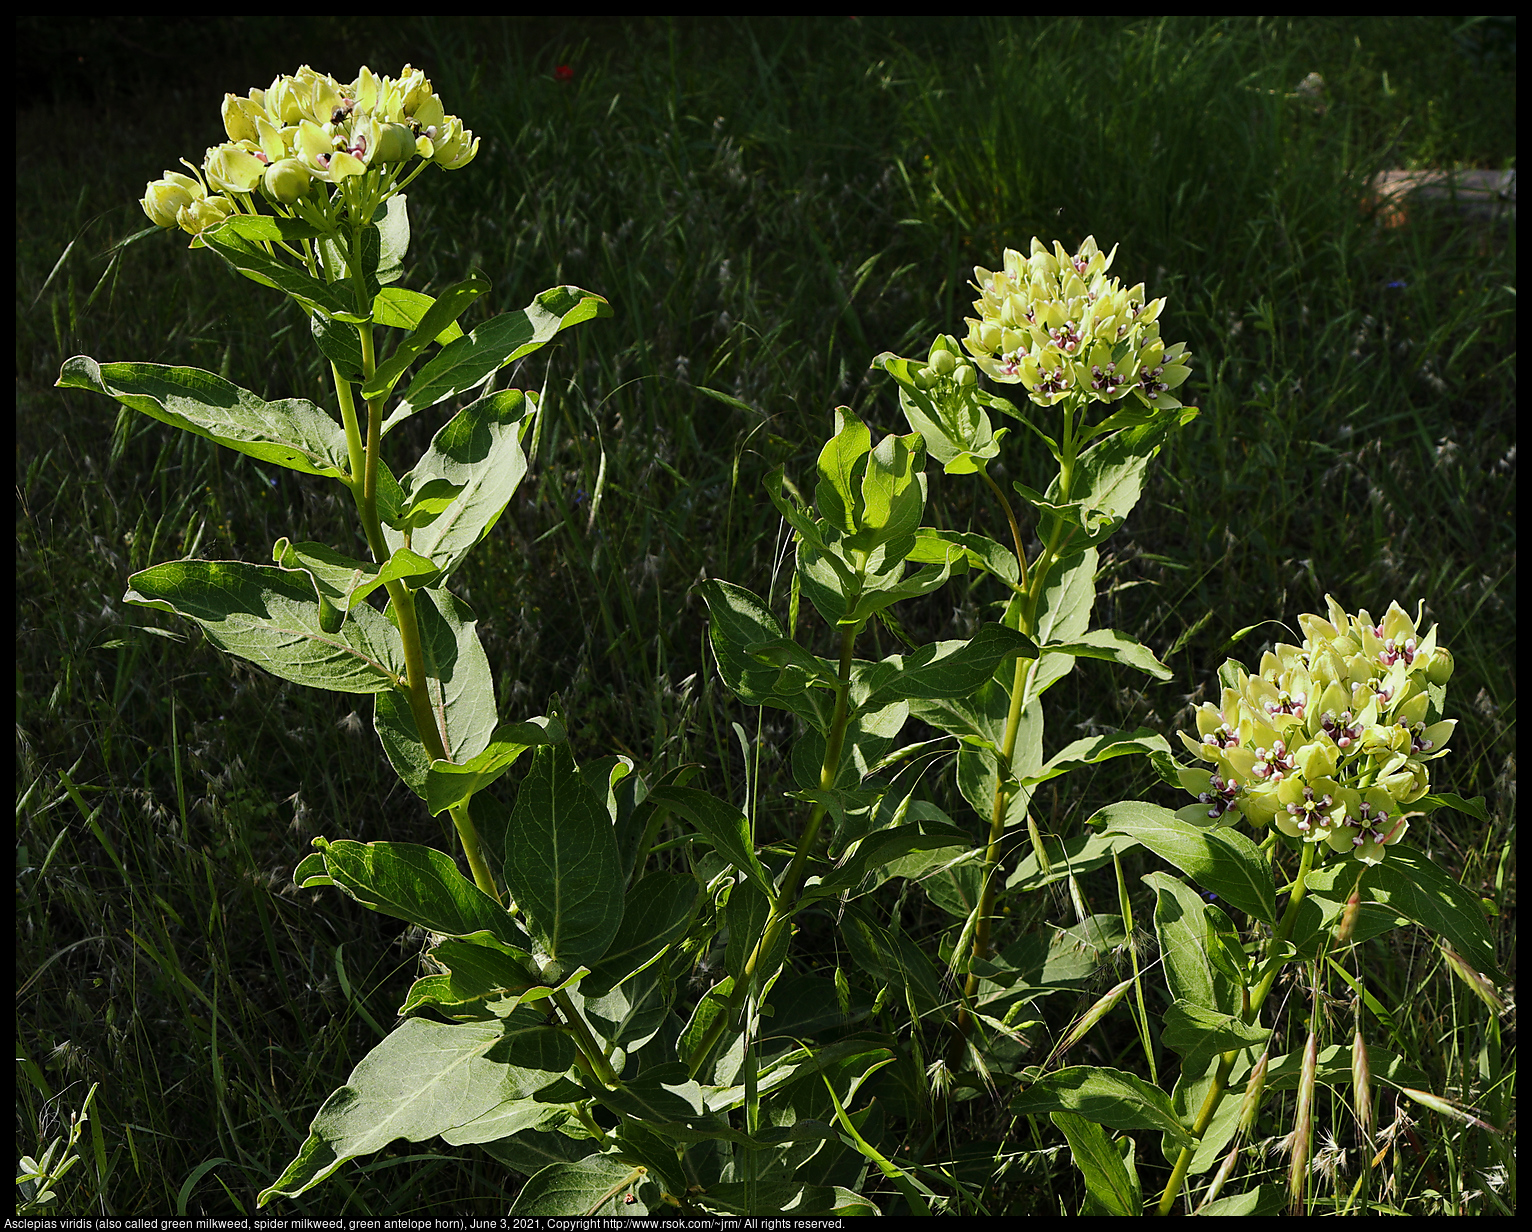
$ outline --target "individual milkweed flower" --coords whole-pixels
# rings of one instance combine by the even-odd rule
[[[284,158],[266,167],[263,179],[263,186],[267,196],[276,201],[290,205],[307,195],[311,184],[311,176],[301,161],[295,158]]]
[[[194,201],[180,209],[177,214],[177,224],[184,231],[196,235],[235,213],[234,203],[227,196],[213,195]]]
[[[162,179],[147,182],[145,196],[139,201],[146,214],[155,225],[167,229],[175,229],[178,225],[178,211],[207,196],[201,181],[182,173],[167,170]]]
[[[208,150],[202,167],[210,185],[222,192],[250,193],[263,177],[269,160],[252,142],[247,145],[231,142]]]
[[[258,122],[266,118],[264,108],[254,97],[242,98],[232,93],[226,93],[221,111],[228,139],[233,142],[259,140]]]
[[[473,136],[472,131],[463,128],[460,120],[455,115],[446,118],[441,135],[434,139],[433,161],[446,170],[455,170],[467,165],[476,156],[479,146],[479,139]]]

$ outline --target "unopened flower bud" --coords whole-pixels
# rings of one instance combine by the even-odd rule
[[[956,369],[953,379],[959,387],[970,387],[976,384],[977,372],[974,366],[965,364]]]
[[[292,204],[307,194],[311,181],[308,171],[297,158],[286,158],[271,164],[264,172],[264,188],[267,196],[284,204]]]
[[[240,97],[232,93],[226,93],[221,109],[222,117],[229,139],[234,142],[258,140],[257,117],[264,115],[263,109],[251,99]]]
[[[951,352],[945,349],[938,350],[933,347],[930,356],[930,366],[941,376],[950,376],[956,367],[957,359]]]
[[[416,138],[411,129],[402,124],[390,123],[379,125],[377,135],[377,147],[372,159],[374,163],[397,163],[406,161],[416,154]]]
[[[166,171],[164,178],[146,183],[146,193],[140,204],[151,221],[161,228],[172,229],[178,225],[178,214],[180,210],[205,196],[205,191],[199,181],[181,173]]]
[[[1454,668],[1454,660],[1450,650],[1444,647],[1438,647],[1434,653],[1425,674],[1431,683],[1439,686],[1445,685],[1452,675]]]

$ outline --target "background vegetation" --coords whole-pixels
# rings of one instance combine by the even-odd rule
[[[345,543],[352,520],[330,491],[52,383],[72,354],[205,366],[265,395],[330,399],[300,313],[168,235],[113,249],[143,227],[142,184],[221,139],[218,101],[308,63],[339,76],[419,65],[484,144],[471,168],[412,188],[412,286],[429,291],[480,267],[502,312],[559,280],[605,293],[618,313],[534,358],[512,381],[550,393],[538,464],[492,540],[458,576],[477,613],[508,719],[562,708],[579,757],[626,751],[646,770],[700,761],[710,788],[787,825],[784,715],[747,713],[721,690],[707,660],[698,579],[716,576],[784,597],[786,536],[759,483],[773,464],[804,477],[842,402],[881,432],[901,428],[892,383],[867,365],[879,350],[922,355],[935,331],[962,333],[972,271],[1032,237],[1122,245],[1113,272],[1169,297],[1164,336],[1189,341],[1199,366],[1183,395],[1204,412],[1151,469],[1154,485],[1104,558],[1106,623],[1139,636],[1178,673],[1161,687],[1087,661],[1050,695],[1055,738],[1113,726],[1183,727],[1227,654],[1249,661],[1293,619],[1332,593],[1350,609],[1423,599],[1457,656],[1455,753],[1439,766],[1440,788],[1488,798],[1490,826],[1443,812],[1416,840],[1497,913],[1503,966],[1515,972],[1515,226],[1417,205],[1402,226],[1383,226],[1367,186],[1386,167],[1514,167],[1515,31],[1511,19],[589,21],[115,18],[19,20],[17,142],[17,1154],[39,1154],[98,1082],[82,1163],[60,1188],[70,1213],[249,1212],[326,1096],[389,1025],[418,962],[420,938],[332,893],[294,892],[290,874],[314,835],[449,842],[385,768],[365,704],[289,686],[211,650],[194,628],[120,604],[129,572],[183,554],[265,561],[276,536]],[[1514,1116],[1514,1009],[1501,1056],[1483,1005],[1449,974],[1430,938],[1404,932],[1372,943],[1373,993],[1397,1011],[1389,1043],[1498,1129]],[[502,1212],[518,1181],[485,1155],[399,1143],[291,1207],[326,1213]],[[1507,1213],[1514,1208],[1514,1138],[1424,1114],[1393,1136],[1393,1202],[1412,1213]],[[946,1148],[972,1164],[997,1213],[1076,1209],[1069,1163],[973,1091]],[[1047,801],[1044,828],[1070,835],[1099,804],[1134,796],[1183,804],[1125,758]],[[904,616],[919,641],[973,626],[994,594],[953,592]],[[936,474],[931,515],[952,527],[994,517]],[[1136,1046],[1126,1020],[1100,1026],[1086,1045],[1099,1062]],[[949,917],[911,901],[904,926],[934,947]],[[1013,479],[1050,473],[1017,434],[1004,458]],[[411,457],[440,421],[402,428]]]

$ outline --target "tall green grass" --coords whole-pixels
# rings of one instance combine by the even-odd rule
[[[1226,654],[1250,660],[1293,619],[1332,593],[1351,609],[1422,599],[1457,655],[1455,752],[1441,765],[1449,790],[1488,797],[1490,824],[1444,818],[1415,840],[1492,904],[1515,973],[1515,229],[1419,207],[1401,229],[1378,225],[1366,185],[1385,166],[1514,166],[1514,29],[1449,19],[600,22],[28,19],[18,28],[29,77],[17,123],[17,724],[18,1152],[36,1154],[99,1081],[83,1162],[61,1187],[61,1207],[77,1213],[247,1212],[326,1096],[392,1021],[420,942],[337,895],[293,891],[289,875],[313,834],[449,842],[384,768],[365,705],[287,686],[210,650],[195,631],[120,604],[128,572],[181,554],[265,560],[277,535],[339,543],[355,533],[331,491],[51,385],[69,354],[202,365],[269,396],[329,398],[298,310],[161,234],[112,251],[143,225],[143,182],[219,140],[217,101],[308,62],[339,76],[414,62],[484,142],[470,169],[417,182],[410,285],[433,291],[474,265],[493,281],[496,312],[559,280],[605,293],[618,311],[511,376],[550,395],[535,468],[495,535],[461,574],[511,717],[561,707],[580,756],[626,751],[646,770],[700,761],[710,787],[786,826],[785,719],[743,711],[722,692],[704,656],[705,611],[691,587],[706,574],[784,597],[784,532],[759,483],[773,465],[804,475],[841,402],[885,432],[898,426],[896,398],[868,361],[962,329],[972,269],[1037,236],[1122,244],[1113,271],[1169,297],[1164,333],[1196,352],[1192,399],[1204,412],[1155,464],[1151,490],[1105,556],[1102,622],[1134,632],[1177,671],[1157,688],[1090,663],[1057,688],[1052,730],[1184,725]],[[1499,1128],[1514,1112],[1515,1053],[1426,939],[1406,932],[1369,944],[1392,1047]],[[502,1212],[518,1181],[486,1156],[399,1143],[292,1208],[316,1213]],[[963,1092],[940,1152],[989,1213],[1055,1213],[1078,1205],[1066,1159],[978,1092]],[[1506,1213],[1514,1208],[1514,1137],[1420,1116],[1390,1157],[1393,1203],[1411,1213]],[[1048,829],[1071,834],[1100,803],[1164,790],[1121,760],[1042,802]],[[919,637],[972,625],[996,595],[950,589],[904,617]],[[967,490],[932,476],[932,516],[951,526],[987,525]],[[1097,1055],[1141,1064],[1127,1021],[1091,1036]],[[946,919],[913,895],[905,928],[935,946]],[[1012,479],[1042,473],[1019,440],[1005,459]],[[407,456],[436,425],[410,423],[396,434]],[[1310,71],[1326,82],[1317,98],[1295,89]],[[798,961],[818,962],[811,922]]]

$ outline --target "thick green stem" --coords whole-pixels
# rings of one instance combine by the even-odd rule
[[[383,397],[367,401],[366,443],[362,442],[351,386],[332,365],[352,470],[351,487],[375,563],[383,564],[391,555],[377,511],[377,480],[381,457],[381,430],[384,407]],[[451,751],[445,736],[444,716],[433,706],[414,595],[401,580],[386,583],[405,657],[406,677],[401,683],[423,747],[431,760],[451,760]],[[477,887],[499,902],[499,897],[466,803],[451,809],[452,818]],[[377,368],[372,326],[369,321],[358,326],[364,384]],[[365,298],[358,278],[357,298],[359,311],[366,311]],[[359,238],[354,240],[353,253],[359,253]]]
[[[761,938],[748,957],[741,978],[734,987],[724,1010],[718,1014],[688,1060],[689,1072],[695,1076],[714,1046],[737,1015],[755,981],[757,969],[778,943],[782,932],[789,922],[806,873],[808,858],[814,848],[827,811],[823,803],[816,802],[790,865],[780,885]],[[842,630],[837,695],[820,776],[821,790],[831,790],[837,778],[849,715],[850,676],[854,643],[858,627],[847,625]]]
[[[578,1047],[590,1066],[595,1077],[609,1089],[616,1089],[620,1084],[620,1080],[613,1070],[592,1030],[570,1000],[567,991],[562,990],[552,994],[551,998],[573,1033]]]
[[[1254,1023],[1282,965],[1270,962],[1280,944],[1289,938],[1306,893],[1306,879],[1313,866],[1316,847],[1311,843],[1305,843],[1301,853],[1300,868],[1290,891],[1288,903],[1281,920],[1265,947],[1269,968],[1253,991],[1242,1016],[1246,1026]],[[1192,1137],[1200,1139],[1212,1121],[1227,1090],[1227,1080],[1240,1050],[1232,1050],[1220,1056],[1213,1083],[1193,1124]],[[1183,1147],[1161,1197],[1157,1214],[1168,1215],[1180,1190],[1193,1155],[1193,1147]]]

